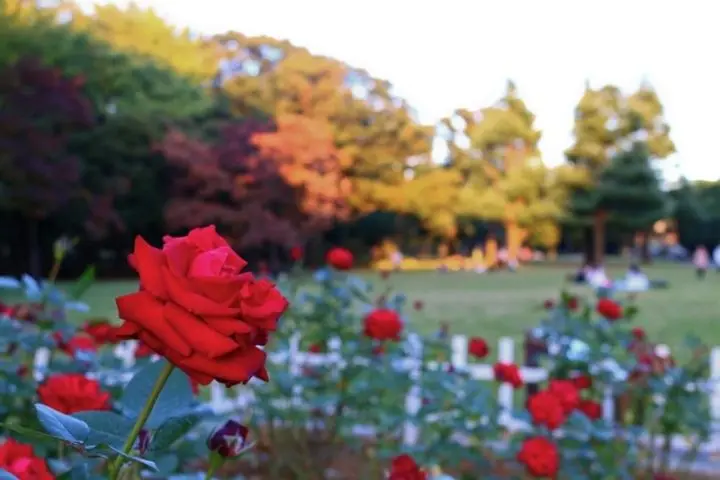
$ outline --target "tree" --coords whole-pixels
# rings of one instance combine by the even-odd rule
[[[150,58],[161,67],[170,69],[180,75],[199,83],[212,80],[218,71],[218,57],[214,46],[195,36],[187,29],[181,29],[169,24],[150,8],[143,8],[132,2],[124,8],[112,4],[94,5],[92,12],[87,15],[78,8],[72,9],[72,26],[108,43],[117,51]]]
[[[407,103],[392,95],[390,83],[372,77],[362,70],[356,69],[330,58],[313,55],[306,50],[285,42],[266,37],[248,37],[232,32],[215,38],[225,53],[223,75],[219,82],[232,100],[235,112],[240,115],[253,115],[260,111],[270,118],[287,114],[301,115],[326,124],[330,127],[334,143],[348,159],[344,166],[343,175],[349,179],[352,186],[348,200],[354,212],[362,214],[380,210],[399,211],[404,204],[405,171],[409,159],[429,153],[434,129],[417,124]]]
[[[272,253],[277,246],[288,247],[303,243],[327,229],[337,220],[345,218],[348,208],[345,202],[349,182],[342,177],[342,154],[336,148],[328,131],[314,121],[298,116],[281,116],[277,124],[256,120],[233,121],[223,126],[218,139],[211,143],[192,138],[179,131],[170,132],[159,147],[173,169],[169,198],[164,217],[171,228],[182,228],[207,223],[217,223],[235,244],[243,248],[267,248]]]
[[[461,194],[464,216],[479,217],[487,221],[501,223],[504,227],[509,259],[517,260],[520,249],[532,226],[538,222],[560,218],[562,211],[562,195],[553,182],[551,170],[543,165],[539,157],[538,144],[541,134],[534,126],[534,116],[519,97],[513,82],[508,82],[506,94],[497,105],[472,113],[466,110],[457,111],[455,119],[447,119],[443,125],[454,133],[450,139],[449,151],[453,167],[460,172],[465,181]],[[466,148],[459,144],[457,137],[457,123],[461,125],[468,144]]]
[[[643,142],[636,141],[627,149],[616,154],[601,174],[595,192],[598,198],[596,206],[609,214],[608,221],[618,227],[620,231],[633,233],[640,237],[644,258],[648,259],[647,236],[655,221],[664,218],[669,212],[666,194],[661,190],[658,178],[650,163],[649,147]]]
[[[605,229],[609,213],[603,207],[603,200],[599,192],[595,191],[610,160],[623,146],[638,140],[646,142],[652,159],[664,158],[673,153],[675,148],[669,135],[669,128],[664,119],[662,106],[657,95],[649,85],[643,85],[629,97],[625,97],[616,86],[608,86],[595,90],[588,85],[576,108],[574,132],[575,142],[565,153],[568,163],[581,172],[570,186],[573,191],[570,207],[572,222],[586,229],[586,261],[602,263],[605,246]]]
[[[91,104],[81,91],[81,82],[79,78],[67,77],[58,69],[46,66],[37,58],[24,58],[0,71],[0,140],[3,146],[0,150],[0,208],[20,213],[25,223],[30,255],[30,272],[36,276],[41,269],[38,239],[38,226],[41,221],[64,206],[74,197],[80,195],[80,160],[68,150],[68,141],[71,134],[91,127],[94,118]]]

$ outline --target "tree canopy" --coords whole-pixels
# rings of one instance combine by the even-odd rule
[[[83,236],[83,256],[122,259],[128,235],[137,234],[156,240],[165,232],[212,222],[249,257],[281,259],[290,246],[341,243],[364,250],[388,237],[417,237],[467,250],[493,237],[507,247],[512,260],[524,244],[553,251],[577,230],[607,225],[624,232],[648,230],[656,218],[677,216],[688,239],[692,222],[711,226],[716,187],[687,185],[667,196],[655,172],[656,162],[675,151],[658,93],[647,83],[628,95],[611,85],[586,89],[576,108],[573,143],[566,152],[566,163],[552,167],[543,161],[535,115],[512,80],[495,104],[459,106],[437,125],[422,124],[409,103],[395,94],[391,83],[342,60],[321,56],[285,40],[230,31],[209,38],[172,25],[151,10],[134,4],[97,6],[86,12],[70,0],[39,8],[36,2],[0,1],[0,218],[27,233],[23,239],[0,233],[0,242],[24,254],[5,259],[23,270],[28,257],[36,264],[48,256],[48,238],[62,234]],[[597,252],[605,251],[605,237],[595,235]],[[445,145],[447,157],[438,159],[439,147]]]

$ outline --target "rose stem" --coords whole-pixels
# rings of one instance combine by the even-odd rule
[[[130,453],[140,432],[144,426],[151,413],[156,402],[163,388],[174,368],[174,364],[167,363],[164,367],[155,383],[151,392],[130,433],[123,446],[122,452],[127,455]],[[119,454],[110,468],[110,480],[116,480],[125,458]]]

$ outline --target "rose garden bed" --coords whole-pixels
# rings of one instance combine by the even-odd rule
[[[6,441],[0,447],[1,478],[37,479],[202,478],[325,479],[513,478],[605,479],[612,478],[704,478],[669,472],[671,456],[665,445],[677,434],[696,438],[698,446],[710,438],[710,413],[707,401],[708,349],[692,339],[683,365],[656,351],[653,342],[631,322],[641,311],[610,298],[584,300],[564,294],[547,307],[532,338],[538,345],[536,362],[548,370],[550,381],[540,386],[524,408],[512,409],[498,401],[492,382],[477,381],[463,366],[454,364],[447,337],[424,337],[420,343],[407,341],[414,333],[403,295],[377,290],[349,274],[353,256],[341,248],[328,252],[329,268],[316,271],[314,288],[306,288],[291,275],[274,283],[242,272],[245,263],[211,227],[192,231],[187,237],[167,238],[159,250],[138,239],[131,262],[140,275],[140,291],[116,299],[122,326],[94,320],[78,328],[67,320],[67,310],[82,308],[80,297],[92,281],[91,270],[69,291],[59,291],[51,278],[46,281],[3,279],[2,285],[23,290],[27,298],[22,304],[2,306],[0,322],[0,406]],[[231,386],[250,382],[255,401],[231,417],[204,409],[196,387],[215,381]],[[285,360],[266,361],[266,354],[289,352],[299,333],[302,350],[336,359],[328,362],[298,362],[287,354]],[[495,383],[523,389],[524,380],[516,364],[498,363],[493,366]],[[117,359],[111,346],[127,340],[140,341],[132,364]],[[488,355],[489,346],[480,336],[469,339],[468,352],[477,361]],[[34,351],[46,348],[50,355],[43,370],[34,369]],[[609,416],[601,404],[609,394],[617,399],[614,416]],[[509,432],[502,418],[514,418],[527,427]],[[372,427],[371,436],[358,436],[358,426]],[[396,368],[410,357],[412,368]]]

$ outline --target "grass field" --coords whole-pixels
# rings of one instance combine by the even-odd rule
[[[425,306],[421,312],[411,312],[411,321],[416,328],[425,333],[435,332],[443,320],[451,324],[451,333],[483,336],[494,344],[500,337],[509,336],[519,340],[526,329],[535,325],[542,312],[542,301],[555,297],[563,287],[581,295],[591,295],[588,289],[567,284],[564,279],[571,267],[543,266],[525,268],[517,273],[502,272],[480,275],[468,272],[441,273],[433,272],[394,273],[385,281],[375,272],[357,272],[358,275],[375,284],[378,292],[383,283],[387,282],[396,290],[405,293],[410,301],[422,300]],[[698,281],[689,265],[661,264],[646,268],[650,278],[662,278],[670,282],[670,289],[640,293],[637,303],[642,311],[635,322],[647,331],[655,341],[679,348],[686,334],[691,333],[699,336],[710,346],[720,345],[720,274],[711,271],[704,281]],[[115,318],[114,297],[135,290],[137,285],[135,281],[98,282],[86,295],[93,317]],[[611,267],[608,273],[615,277],[624,274],[623,266]]]

